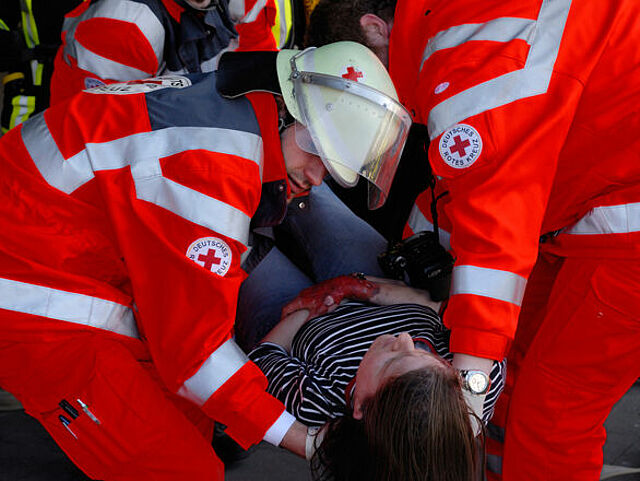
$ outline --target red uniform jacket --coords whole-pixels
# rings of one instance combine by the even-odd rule
[[[390,43],[390,70],[402,102],[414,111],[415,120],[429,125],[430,143],[429,159],[443,189],[449,191],[448,199],[440,204],[451,230],[450,244],[456,259],[451,295],[444,322],[452,329],[451,350],[501,360],[513,336],[527,278],[536,259],[541,234],[554,233],[551,249],[562,255],[640,256],[640,118],[640,52],[637,47],[640,28],[640,4],[634,1],[606,2],[549,1],[399,0]],[[430,196],[427,192],[417,202],[413,220],[428,211]]]
[[[221,53],[228,50],[275,50],[276,46],[271,29],[275,21],[275,0],[230,0],[228,9],[203,12],[182,8],[175,0],[96,0],[82,4],[66,16],[62,34],[63,43],[58,52],[51,84],[51,103],[55,104],[84,89],[105,83],[134,80],[169,73],[194,73],[214,71]]]
[[[2,323],[3,340],[26,329],[53,336],[67,329],[102,329],[123,336],[142,337],[166,386],[201,406],[207,414],[228,426],[227,432],[245,447],[262,439],[266,431],[283,412],[283,405],[265,392],[267,380],[231,339],[239,286],[246,275],[240,268],[241,256],[246,249],[251,218],[259,205],[263,180],[285,183],[284,163],[279,142],[276,105],[270,93],[228,100],[217,95],[214,73],[129,84],[114,84],[83,92],[33,118],[0,139],[0,311],[38,315],[33,322]],[[279,203],[284,214],[287,189],[280,188]]]

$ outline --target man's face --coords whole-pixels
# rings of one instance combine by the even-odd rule
[[[213,0],[186,0],[187,3],[194,8],[202,10],[203,9],[205,9],[211,5],[212,1]]]
[[[295,124],[292,124],[281,133],[281,143],[283,155],[289,183],[291,191],[289,201],[298,194],[308,190],[314,185],[320,185],[328,172],[319,156],[303,151],[297,144],[295,138]]]

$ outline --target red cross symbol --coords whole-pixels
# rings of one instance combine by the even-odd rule
[[[215,249],[209,249],[206,255],[200,254],[198,257],[198,261],[204,262],[204,266],[206,269],[211,271],[212,265],[220,265],[222,258],[215,256]]]
[[[349,66],[347,69],[347,73],[343,74],[342,77],[343,78],[357,82],[358,78],[362,78],[363,77],[363,73],[359,71],[355,70],[353,66]]]
[[[454,146],[449,147],[452,153],[457,152],[461,159],[466,153],[466,147],[471,146],[470,140],[466,139],[462,142],[460,135],[454,137]]]

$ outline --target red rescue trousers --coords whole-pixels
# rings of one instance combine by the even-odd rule
[[[587,258],[563,258],[542,254],[529,280],[515,342],[509,355],[511,372],[506,392],[501,396],[488,443],[489,470],[501,471],[503,481],[595,481],[599,479],[603,461],[602,449],[606,436],[603,424],[614,404],[621,398],[640,375],[640,261],[635,259]],[[498,461],[499,445],[494,441],[502,436],[499,427],[506,423],[503,465]],[[501,479],[493,473],[489,473],[489,479]]]
[[[164,388],[142,341],[93,328],[76,327],[72,324],[0,309],[0,384],[20,400],[28,413],[39,421],[74,463],[90,477],[107,481],[131,481],[224,480],[224,468],[211,447],[213,421],[191,402],[170,393]]]

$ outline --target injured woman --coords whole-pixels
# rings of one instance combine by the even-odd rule
[[[399,282],[357,275],[339,277],[305,290],[283,310],[283,318],[249,355],[269,379],[268,391],[284,403],[288,411],[310,427],[307,443],[307,458],[313,455],[312,468],[315,479],[356,480],[429,480],[470,481],[474,479],[478,453],[475,434],[491,417],[495,401],[504,387],[505,361],[495,362],[490,374],[490,385],[476,414],[465,401],[458,372],[450,364],[453,355],[449,350],[449,333],[437,314],[441,305],[431,300],[427,292],[409,287]]]

